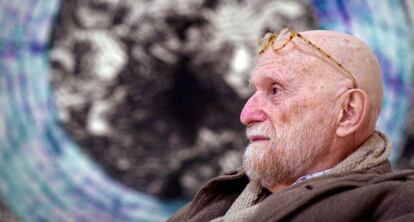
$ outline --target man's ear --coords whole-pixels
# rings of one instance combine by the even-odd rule
[[[358,89],[350,89],[342,96],[346,97],[342,100],[341,108],[340,106],[340,112],[338,116],[336,134],[340,137],[344,137],[351,134],[351,133],[355,132],[366,122],[368,105],[368,97],[365,91]]]

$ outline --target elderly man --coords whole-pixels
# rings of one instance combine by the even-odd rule
[[[380,112],[383,94],[380,68],[375,56],[366,44],[355,37],[341,33],[318,30],[299,33],[291,31],[278,34],[267,34],[262,42],[256,67],[251,76],[251,83],[254,93],[245,105],[241,113],[240,120],[246,127],[246,133],[250,143],[245,152],[242,170],[214,178],[199,190],[192,201],[173,216],[170,221],[328,221],[414,221],[414,170],[391,172],[390,165],[387,159],[392,145],[384,134],[374,129]]]

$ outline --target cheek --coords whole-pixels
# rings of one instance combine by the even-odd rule
[[[287,112],[282,112],[284,113],[281,113],[278,119],[281,124],[285,124],[289,122],[290,120],[290,118]]]
[[[293,121],[299,121],[305,118],[312,113],[318,112],[320,115],[316,116],[317,118],[313,116],[315,123],[324,121],[324,113],[319,109],[326,105],[322,99],[317,100],[314,98],[315,94],[314,92],[305,90],[300,94],[303,96],[295,95],[295,97],[288,100],[283,103],[276,106],[268,107],[270,111],[271,117],[274,123],[277,125],[289,124]],[[312,96],[308,95],[314,95]]]
[[[329,103],[331,102],[325,101],[327,102],[322,102],[318,104],[313,106],[313,110],[309,113],[310,117],[309,121],[310,123],[315,125],[316,126],[324,126],[331,125],[336,118],[337,114],[335,104]]]
[[[296,101],[286,105],[284,109],[280,109],[280,110],[277,114],[277,119],[280,124],[287,124],[291,122],[292,120],[297,119],[301,119],[306,114],[306,110],[313,105],[308,102],[308,98],[307,100],[306,98],[299,101]]]

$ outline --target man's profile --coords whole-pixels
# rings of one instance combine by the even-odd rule
[[[298,33],[294,31],[268,34],[264,38],[258,51],[258,59],[250,80],[253,93],[245,105],[240,115],[240,121],[246,128],[246,135],[250,142],[245,151],[242,170],[214,178],[199,190],[192,201],[173,216],[170,221],[297,221],[385,221],[389,220],[414,221],[414,171],[409,170],[392,173],[388,159],[391,150],[391,146],[387,136],[374,129],[381,109],[383,93],[380,67],[374,54],[364,42],[350,35],[331,31],[316,30]]]

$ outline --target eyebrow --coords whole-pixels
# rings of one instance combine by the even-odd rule
[[[283,86],[287,86],[286,85],[287,80],[284,80],[278,76],[274,75],[277,74],[287,76],[287,75],[281,72],[275,71],[264,71],[262,72],[258,72],[259,75],[263,75],[262,79],[265,81],[271,81],[276,82],[281,85]],[[255,91],[257,90],[252,78],[250,78],[248,86],[251,90]]]

